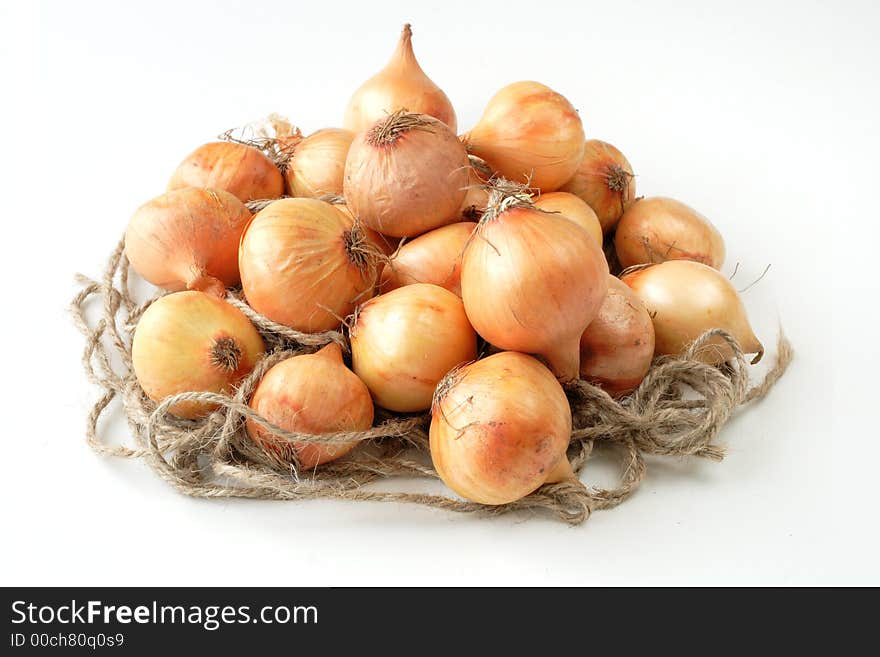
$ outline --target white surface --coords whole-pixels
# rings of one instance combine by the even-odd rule
[[[4,148],[0,157],[7,204],[3,261],[4,457],[0,487],[4,539],[0,543],[0,584],[683,584],[880,583],[877,561],[876,429],[857,408],[874,409],[873,379],[877,370],[877,283],[869,271],[877,243],[878,11],[871,3],[744,3],[516,2],[364,3],[344,11],[338,2],[152,2],[1,4]],[[81,341],[66,315],[75,270],[96,276],[135,207],[162,191],[170,172],[188,151],[224,130],[275,111],[287,114],[306,131],[340,124],[349,93],[387,61],[403,21],[413,22],[417,57],[456,105],[461,131],[471,127],[492,92],[516,79],[537,79],[565,93],[580,110],[589,136],[607,139],[625,151],[637,171],[639,193],[679,197],[712,218],[728,240],[728,272],[738,260],[743,286],[771,262],[771,273],[745,296],[759,334],[772,348],[776,321],[782,321],[798,352],[790,372],[768,399],[739,415],[722,433],[731,455],[723,464],[651,461],[647,480],[634,498],[574,529],[545,518],[480,520],[402,505],[199,501],[175,494],[141,464],[97,458],[81,439],[88,405],[95,396],[79,369]]]

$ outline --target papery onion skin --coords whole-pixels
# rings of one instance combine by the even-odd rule
[[[603,241],[603,234],[601,225],[593,209],[580,198],[572,194],[564,192],[550,192],[539,196],[534,202],[536,208],[543,211],[557,213],[584,228],[601,247]]]
[[[622,152],[612,145],[600,140],[594,139],[585,141],[583,157],[574,175],[559,190],[575,194],[583,200],[595,211],[605,233],[612,231],[626,209],[635,199],[636,185],[632,167]]]
[[[354,134],[349,130],[334,128],[326,128],[315,132],[298,142],[288,163],[284,174],[290,195],[296,197],[320,198],[325,195],[341,195],[343,191],[343,182],[345,162]]]
[[[353,94],[346,109],[344,127],[355,133],[364,131],[377,121],[401,109],[432,116],[446,124],[454,133],[457,129],[456,114],[446,94],[423,72],[415,57],[411,41],[412,33],[410,24],[406,24],[403,28],[397,47],[386,67],[368,80]]]
[[[562,480],[572,475],[566,452],[570,439],[572,424],[570,407],[562,387],[549,370],[534,358],[517,352],[502,352],[459,368],[438,386],[429,432],[432,461],[439,476],[449,488],[466,499],[483,504],[494,505],[509,503],[528,495],[545,483]]]
[[[253,394],[249,403],[251,408],[272,423],[288,431],[315,434],[368,430],[372,426],[374,410],[369,391],[361,380],[345,366],[339,344],[331,343],[314,354],[297,355],[280,362],[266,372]],[[249,418],[246,423],[246,430],[251,439],[266,450],[275,452],[283,458],[293,449],[302,469],[309,469],[338,458],[349,452],[357,443],[318,443],[310,442],[290,443],[275,435]]]
[[[654,353],[654,327],[650,316],[641,299],[625,284],[614,276],[608,276],[608,292],[596,316],[583,333],[580,343],[580,377],[601,387],[614,397],[620,397],[634,390],[644,378],[650,368]]]
[[[147,281],[167,290],[177,291],[189,288],[210,292],[220,297],[225,296],[225,288],[239,283],[238,247],[241,236],[252,216],[240,200],[228,192],[198,188],[187,188],[165,193],[141,206],[130,220],[125,237],[125,250],[132,267]]]
[[[461,297],[460,277],[461,273],[461,261],[465,246],[478,225],[473,222],[459,222],[432,230],[404,244],[383,270],[380,280],[380,289],[384,292],[415,283],[431,283],[442,287]]]
[[[173,174],[167,187],[168,191],[189,187],[202,187],[224,190],[234,195],[244,202],[252,200],[276,198],[282,196],[284,191],[284,180],[280,171],[266,155],[254,147],[234,142],[210,142],[199,147],[184,159]]]
[[[258,312],[277,322],[305,332],[318,332],[338,328],[343,318],[352,312],[357,304],[370,297],[377,278],[376,259],[365,246],[364,233],[354,226],[350,216],[328,203],[314,199],[296,198],[276,201],[259,212],[253,219],[242,237],[239,255],[239,264],[243,290],[248,303]]]
[[[204,392],[229,393],[237,383],[251,371],[265,350],[264,342],[256,329],[242,312],[215,296],[197,291],[181,291],[159,298],[148,307],[138,322],[132,342],[132,365],[137,379],[146,395],[158,403],[168,396],[184,392]],[[203,402],[187,401],[172,405],[168,411],[179,417],[193,419],[206,415],[216,407]]]
[[[469,323],[460,299],[448,290],[435,285],[421,283],[402,287],[375,298],[360,307],[350,333],[353,371],[364,381],[378,405],[392,411],[413,412],[429,409],[436,385],[454,366],[476,359],[476,334]]]
[[[624,268],[640,264],[663,262],[669,260],[693,260],[717,269],[723,265],[725,257],[725,245],[720,232],[702,215],[683,203],[670,198],[661,197],[641,198],[629,207],[619,222],[615,236],[615,246],[619,261]]]
[[[528,182],[529,186],[548,192],[557,190],[573,176],[581,161],[584,150],[584,132],[581,119],[576,110],[564,96],[537,82],[523,81],[508,85],[495,94],[488,104],[477,125],[462,137],[470,152],[484,160],[494,170],[510,180],[520,183]]]
[[[397,113],[378,122],[366,131],[356,136],[349,152],[345,170],[344,194],[351,211],[369,228],[392,237],[413,237],[432,229],[458,220],[468,181],[469,162],[464,146],[445,124],[431,116],[406,113]]]
[[[683,353],[689,345],[705,332],[716,328],[726,330],[736,339],[745,354],[757,353],[752,362],[757,363],[763,355],[763,346],[754,335],[741,299],[730,281],[718,271],[701,263],[684,260],[671,260],[655,265],[651,265],[622,275],[622,281],[635,291],[646,307],[653,321],[655,332],[655,353],[677,355]],[[720,339],[712,339],[698,356],[701,361],[712,364],[719,364],[732,358],[733,354],[728,344]]]

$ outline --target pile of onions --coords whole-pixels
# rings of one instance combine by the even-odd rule
[[[366,430],[372,426],[374,410],[370,394],[363,382],[345,366],[339,345],[332,342],[316,353],[291,357],[275,365],[264,374],[250,401],[250,407],[271,423],[290,432],[317,434]],[[289,443],[249,418],[246,424],[247,435],[265,450],[274,452],[286,461],[293,462],[291,450],[302,469],[312,468],[348,453],[356,444],[352,442],[336,443]]]
[[[137,324],[132,343],[132,362],[136,377],[146,395],[158,403],[168,396],[184,392],[202,392],[231,393],[235,385],[251,371],[265,350],[263,341],[256,329],[242,312],[217,297],[198,291],[182,291],[159,298],[148,307]],[[190,419],[201,417],[214,410],[214,406],[203,402],[185,401],[172,405],[168,411],[179,417]]]
[[[285,170],[285,176],[290,196],[319,198],[325,195],[341,195],[343,191],[343,178],[346,159],[354,134],[348,130],[332,128],[319,130],[298,142],[294,148]]]
[[[284,193],[284,180],[280,171],[266,155],[254,147],[234,142],[212,142],[198,148],[183,160],[173,174],[168,185],[168,191],[189,187],[201,187],[224,190],[236,196],[242,201],[276,198]]]
[[[549,370],[532,357],[516,352],[502,352],[462,367],[452,372],[437,388],[429,434],[431,457],[437,473],[447,486],[466,499],[483,504],[496,505],[512,502],[531,493],[543,484],[565,480],[574,476],[566,456],[572,428],[571,409],[562,387]]]
[[[380,280],[380,291],[387,292],[402,286],[417,283],[429,283],[443,287],[461,297],[460,277],[462,256],[466,245],[478,224],[471,222],[460,222],[438,228],[428,232],[403,245],[384,268]]]
[[[239,283],[238,246],[243,232],[252,215],[238,198],[225,191],[195,188],[186,188],[161,195],[140,207],[130,220],[125,237],[125,252],[132,266],[143,278],[157,286],[173,291],[188,289],[207,291],[221,297],[225,295],[225,287]]]
[[[650,315],[639,297],[624,283],[614,276],[608,276],[608,293],[596,316],[583,333],[580,343],[580,377],[601,387],[614,397],[625,395],[637,387],[649,370],[654,354],[655,342],[654,329]]]
[[[349,101],[345,114],[344,127],[356,133],[366,130],[377,121],[401,109],[414,113],[430,115],[445,123],[454,133],[457,129],[456,116],[451,103],[446,95],[422,70],[415,57],[411,43],[412,33],[410,24],[406,24],[403,28],[397,47],[385,68],[364,83],[353,95]]]
[[[570,220],[584,228],[599,245],[603,245],[603,233],[601,225],[596,214],[590,206],[578,197],[572,194],[564,192],[550,192],[539,196],[533,203],[536,208],[543,211],[557,213],[561,216]]]
[[[392,411],[412,412],[429,409],[436,385],[454,366],[476,359],[476,335],[467,318],[461,300],[448,290],[435,285],[421,283],[405,286],[370,300],[358,309],[355,321],[350,330],[353,370],[365,382],[377,404]]]
[[[639,264],[663,262],[669,260],[692,260],[719,269],[725,260],[725,245],[721,235],[708,219],[685,204],[670,198],[653,197],[640,199],[629,207],[619,222],[614,240],[618,260],[623,268]]]
[[[635,180],[632,168],[625,156],[614,145],[596,139],[586,141],[582,160],[575,173],[560,189],[577,195],[595,211],[605,234],[612,230],[635,197]]]
[[[584,229],[564,217],[536,210],[526,194],[511,192],[497,186],[492,192],[489,207],[465,250],[461,272],[462,299],[470,322],[484,339],[502,349],[537,354],[545,358],[556,375],[565,382],[578,378],[581,335],[596,315],[607,292],[608,266],[601,248]]]
[[[364,232],[348,215],[329,203],[314,199],[297,198],[278,200],[261,210],[252,220],[241,239],[239,265],[243,290],[248,303],[256,310],[274,321],[304,332],[318,332],[337,328],[358,303],[371,296],[377,279],[377,262],[379,254]]]
[[[458,220],[468,181],[469,162],[464,146],[444,123],[430,116],[397,111],[354,138],[345,166],[344,195],[353,213],[370,228],[393,237],[415,236],[437,227]]]
[[[469,151],[484,160],[494,170],[510,180],[524,182],[545,192],[557,190],[573,176],[581,162],[584,151],[584,131],[580,116],[571,104],[564,96],[537,82],[525,81],[511,84],[500,90],[489,102],[476,126],[462,137]]]
[[[756,353],[752,363],[757,363],[763,355],[763,346],[753,333],[744,307],[736,290],[728,279],[716,270],[701,263],[684,260],[670,260],[660,264],[647,266],[623,275],[622,281],[632,288],[645,305],[653,321],[655,332],[655,353],[678,355],[706,331],[717,328],[725,330],[735,338],[745,353]],[[720,339],[713,339],[699,355],[700,359],[711,364],[720,364],[730,359],[733,354],[728,344]]]

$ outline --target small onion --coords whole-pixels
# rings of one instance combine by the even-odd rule
[[[359,308],[350,332],[353,370],[365,382],[377,404],[392,411],[413,412],[429,408],[436,385],[453,367],[476,358],[476,334],[467,319],[461,300],[451,292],[435,285],[421,283],[402,287],[372,299]]]
[[[159,298],[148,307],[137,324],[132,343],[132,363],[137,380],[148,397],[158,402],[171,395],[186,392],[206,392],[229,393],[237,383],[251,371],[265,350],[263,341],[256,329],[242,312],[215,296],[196,291],[182,291]],[[171,405],[169,412],[183,418],[193,419],[209,414],[215,407],[203,402],[187,401]]]
[[[580,343],[580,374],[582,378],[603,388],[611,395],[617,397],[627,394],[637,387],[649,370],[654,353],[654,327],[650,316],[641,300],[628,286],[615,277],[609,275],[608,292],[596,316],[583,333]]]
[[[670,198],[654,197],[640,199],[628,208],[619,222],[615,236],[615,247],[621,266],[625,268],[640,264],[663,262],[669,260],[694,260],[719,270],[725,259],[725,246],[722,236],[709,220],[685,204]]]
[[[343,179],[345,163],[354,134],[348,130],[331,128],[319,130],[297,143],[287,164],[285,175],[290,195],[297,197],[319,198],[325,195],[341,195],[343,190]]]
[[[278,200],[261,210],[253,219],[242,237],[239,255],[239,264],[243,290],[249,304],[256,310],[274,321],[304,332],[318,332],[337,328],[344,317],[351,313],[359,302],[371,295],[377,278],[377,252],[364,233],[347,215],[328,203],[314,199],[297,198]]]
[[[369,391],[361,380],[345,366],[339,345],[331,342],[316,353],[294,356],[280,362],[267,371],[251,397],[250,407],[270,422],[288,431],[301,433],[316,434],[366,430],[372,426],[374,411]],[[251,439],[266,450],[273,451],[286,460],[291,461],[289,449],[294,451],[301,467],[307,469],[335,459],[349,452],[357,443],[288,443],[252,420],[247,420],[246,429]]]
[[[202,146],[186,157],[173,174],[168,186],[169,191],[187,187],[202,187],[225,190],[243,201],[281,197],[284,191],[284,180],[280,171],[266,155],[254,147],[234,142],[212,142]]]
[[[534,358],[517,352],[501,352],[457,369],[449,374],[438,386],[433,407],[429,435],[431,457],[437,473],[447,486],[466,499],[483,504],[495,505],[508,503],[524,497],[546,483],[552,483],[574,477],[566,455],[572,428],[571,410],[563,389],[550,371]]]
[[[543,211],[557,213],[579,225],[587,231],[599,245],[603,245],[603,234],[601,225],[595,213],[591,207],[578,197],[572,194],[564,192],[550,192],[539,196],[533,203],[536,208]]]
[[[744,353],[757,353],[752,363],[757,363],[763,355],[764,348],[751,329],[744,306],[736,290],[728,279],[716,270],[698,262],[683,260],[670,260],[660,264],[648,266],[623,275],[622,280],[633,289],[646,306],[653,321],[655,332],[655,353],[679,355],[695,340],[705,332],[716,328],[726,330],[738,341]],[[700,355],[702,361],[713,364],[719,364],[731,358],[732,352],[728,344],[718,338],[708,343]]]

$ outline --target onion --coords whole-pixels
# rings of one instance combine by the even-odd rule
[[[409,114],[401,111],[393,114],[357,136],[352,144],[346,164],[344,186],[345,197],[353,213],[369,227],[384,234],[396,237],[414,236],[457,220],[468,182],[469,163],[464,146],[447,126],[440,121],[427,115]]]
[[[461,296],[460,276],[462,255],[466,244],[478,224],[471,222],[460,222],[438,228],[428,232],[403,245],[396,254],[385,267],[380,278],[380,289],[386,292],[402,286],[417,283],[433,283]]]
[[[343,129],[328,128],[319,130],[297,143],[287,164],[285,176],[290,194],[295,197],[305,197],[318,198],[324,195],[342,195],[344,167],[349,148],[354,137],[354,133]]]
[[[365,82],[352,96],[346,109],[344,124],[346,128],[356,133],[366,130],[377,121],[401,109],[432,116],[446,124],[454,133],[457,129],[456,116],[450,101],[443,91],[428,78],[419,65],[413,52],[411,40],[412,35],[411,26],[407,23],[403,28],[396,50],[385,68]]]
[[[587,231],[600,247],[603,243],[603,234],[601,225],[595,213],[591,207],[578,197],[572,194],[564,192],[550,192],[539,196],[534,202],[535,207],[540,210],[557,213],[579,225]]]
[[[477,332],[490,343],[502,349],[538,354],[546,359],[554,373],[563,381],[576,380],[579,369],[579,342],[582,334],[597,313],[607,290],[608,266],[601,248],[585,230],[568,219],[535,209],[527,195],[497,186],[491,192],[490,204],[464,254],[461,273],[462,296],[467,315]]]
[[[576,171],[584,153],[584,134],[581,118],[566,98],[541,83],[525,81],[511,84],[499,91],[490,101],[477,125],[462,137],[470,152],[485,160],[490,167],[508,179],[527,183],[543,192],[554,191],[568,181]]]
[[[159,298],[148,307],[137,324],[132,343],[132,363],[137,380],[148,397],[158,402],[168,396],[184,392],[204,392],[227,393],[250,372],[264,352],[264,343],[256,329],[241,311],[215,296],[196,291],[183,291]],[[202,402],[186,401],[173,404],[168,411],[182,418],[194,419],[209,414],[216,406]]]
[[[429,408],[436,385],[453,367],[476,358],[476,334],[467,319],[461,300],[451,292],[435,285],[421,283],[402,287],[369,301],[359,308],[350,332],[353,370],[365,382],[377,404],[392,411],[405,412],[421,411]]]
[[[330,343],[315,354],[293,356],[278,363],[266,372],[252,396],[249,406],[270,422],[288,431],[315,434],[366,430],[372,426],[374,412],[371,397],[364,383],[344,365],[339,344]],[[247,433],[257,444],[280,455],[284,460],[292,461],[289,450],[293,450],[302,468],[310,468],[335,459],[349,452],[358,443],[290,443],[273,434],[252,420],[246,422]]]
[[[560,189],[577,195],[595,211],[605,233],[612,230],[635,196],[635,181],[632,168],[625,156],[611,144],[596,139],[586,141],[583,157],[575,173]]]
[[[266,155],[254,147],[234,142],[213,142],[201,146],[184,159],[173,174],[168,186],[168,191],[188,187],[203,187],[224,190],[236,196],[242,201],[281,197],[284,191],[284,182],[282,174]]]
[[[632,289],[615,277],[609,275],[608,292],[596,316],[583,333],[580,343],[580,377],[604,388],[610,395],[617,397],[631,392],[642,380],[649,370],[654,353],[654,329],[651,318],[643,303]]]
[[[648,266],[625,274],[621,279],[642,299],[652,318],[655,331],[655,353],[660,354],[681,354],[689,345],[706,331],[717,328],[725,330],[736,339],[744,353],[757,353],[752,363],[757,363],[763,355],[764,348],[752,331],[742,301],[730,281],[715,269],[697,262],[682,260],[671,260],[660,264]],[[733,355],[729,345],[721,339],[713,339],[699,356],[705,363],[718,364],[730,359]]]
[[[146,280],[167,290],[197,289],[210,292],[220,297],[225,296],[225,287],[239,283],[238,244],[251,214],[238,198],[224,191],[194,188],[187,188],[166,193],[150,201],[138,209],[130,220],[125,237],[125,252],[134,269]]]
[[[494,505],[508,503],[524,497],[545,483],[551,483],[574,477],[566,453],[572,429],[571,411],[564,391],[549,370],[532,357],[516,352],[501,352],[457,369],[449,374],[437,388],[430,427],[430,451],[435,469],[446,485],[461,496],[479,503]]]
[[[673,199],[661,197],[640,199],[627,209],[619,223],[615,235],[615,246],[619,261],[624,268],[639,264],[662,262],[668,260],[693,260],[717,269],[724,263],[725,249],[723,238],[716,228],[705,217],[686,205]]]
[[[255,216],[242,237],[239,256],[239,263],[243,290],[249,304],[256,310],[274,321],[304,332],[318,332],[337,328],[344,317],[351,313],[357,304],[371,294],[377,278],[377,260],[379,255],[364,233],[349,216],[328,203],[314,199],[297,198],[279,200],[267,206]]]

